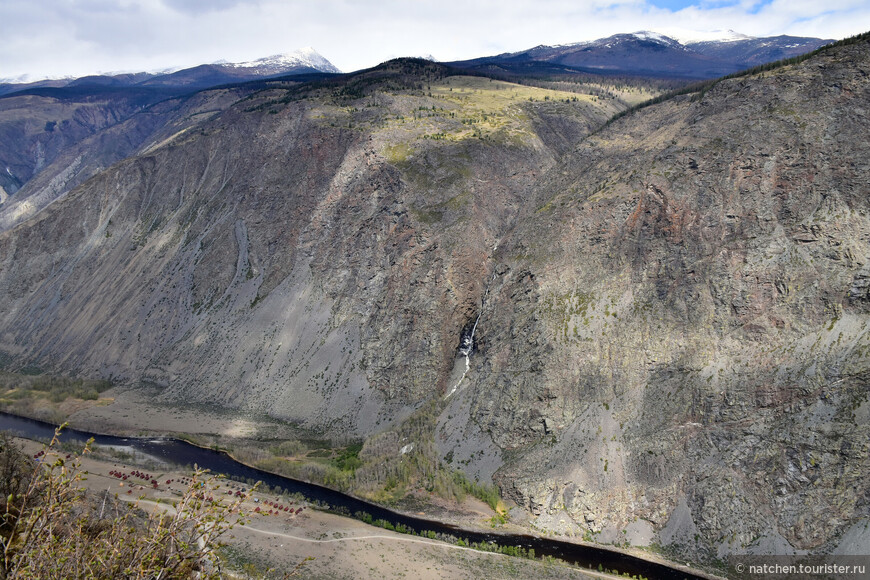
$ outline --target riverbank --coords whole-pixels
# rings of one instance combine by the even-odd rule
[[[169,417],[162,415],[162,422],[156,422],[151,419],[156,416],[161,416],[160,409],[149,406],[141,401],[127,399],[125,403],[129,412],[115,415],[115,428],[111,430],[118,434],[129,435],[172,435],[176,437],[179,433],[164,428],[190,412],[188,408],[179,410],[173,409]],[[465,515],[447,522],[456,525],[463,530],[470,530],[473,534],[475,528],[478,533],[493,533],[492,529],[487,526],[479,526],[482,511],[477,511],[470,521]],[[655,564],[659,564],[673,568],[673,564],[655,556],[654,554],[642,553],[606,547],[611,553],[623,554]],[[434,520],[445,522],[444,514],[433,510],[428,512],[421,512],[405,513],[411,517],[424,517],[428,520]],[[97,424],[82,421],[80,417],[72,417],[71,425],[79,429],[95,431],[102,431]],[[557,540],[541,538],[536,540],[534,536],[527,536],[530,542],[541,541],[545,543],[561,542],[578,546],[595,546],[590,544],[573,541],[563,538]],[[136,429],[118,430],[118,419],[131,414],[137,420],[130,423]],[[687,576],[710,576],[693,570],[683,569]],[[201,429],[203,425],[215,425],[207,421],[215,418],[205,417],[203,422],[198,425]],[[200,430],[200,436],[213,436],[214,432]],[[513,532],[521,534],[527,534],[528,530],[518,529]],[[482,510],[489,507],[481,503],[478,507]],[[159,425],[165,429],[158,430],[152,428]],[[426,503],[426,498],[421,498],[422,503]],[[502,528],[499,532],[509,531]],[[100,409],[112,409],[108,406]],[[428,509],[431,503],[426,504]],[[142,412],[133,412],[137,410]]]
[[[250,461],[236,450],[250,448],[264,449],[271,443],[287,439],[298,439],[311,436],[290,425],[270,417],[249,415],[231,410],[204,407],[177,407],[153,403],[153,394],[146,389],[121,390],[116,388],[108,392],[112,402],[85,406],[77,409],[66,417],[70,427],[84,431],[110,435],[143,437],[164,436],[182,439],[202,448],[224,450],[238,462],[267,471],[272,471]],[[468,494],[461,504],[429,493],[413,491],[407,499],[389,507],[410,516],[418,516],[484,532],[492,530],[492,519],[498,515],[488,504]],[[528,533],[528,528],[506,523],[498,525],[501,532]],[[305,482],[306,478],[294,477]]]
[[[280,577],[303,562],[300,578],[407,578],[436,579],[477,577],[514,579],[533,578],[551,578],[584,579],[613,577],[585,571],[558,563],[527,560],[473,550],[447,543],[397,533],[368,525],[359,521],[314,509],[297,499],[257,491],[243,506],[248,523],[234,528],[224,539],[226,544],[220,552],[230,572],[229,577]],[[81,458],[81,470],[87,474],[81,483],[86,492],[98,497],[108,494],[133,502],[138,501],[141,509],[149,509],[156,502],[170,502],[179,497],[183,489],[182,479],[190,474],[178,469],[149,469],[148,477],[159,483],[156,487],[139,477],[139,465],[118,460],[102,459],[89,455]],[[27,439],[15,438],[26,454],[34,456],[44,449],[43,444]],[[238,486],[228,480],[226,487]]]

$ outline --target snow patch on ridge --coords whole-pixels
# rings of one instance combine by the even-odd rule
[[[71,76],[35,75],[25,73],[17,76],[0,78],[0,84],[23,84],[47,81],[71,81],[78,77]]]
[[[754,39],[755,37],[736,32],[730,29],[728,30],[710,30],[706,31],[688,30],[675,30],[671,31],[670,36],[685,45],[689,45],[704,42],[734,42]]]
[[[293,52],[274,55],[252,61],[237,63],[219,63],[223,66],[234,68],[259,68],[264,69],[263,74],[271,74],[275,71],[279,71],[295,67],[309,67],[323,72],[340,73],[341,71],[310,46]]]
[[[638,39],[646,40],[650,40],[660,42],[666,44],[673,43],[673,39],[663,34],[651,31],[639,31],[631,34]]]

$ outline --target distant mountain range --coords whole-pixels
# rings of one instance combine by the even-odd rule
[[[708,565],[712,575],[739,578],[722,565],[738,554],[862,555],[870,544],[870,146],[869,32],[769,73],[728,78],[614,117],[648,94],[649,77],[513,83],[418,59],[398,59],[370,69],[306,84],[307,75],[188,91],[209,74],[251,78],[266,63],[225,64],[136,80],[132,89],[87,85],[15,93],[0,100],[0,370],[113,381],[117,400],[63,402],[73,420],[117,431],[161,430],[193,413],[245,429],[215,429],[214,445],[246,445],[275,437],[270,416],[283,421],[283,431],[348,454],[356,468],[317,462],[292,473],[418,512],[442,514],[474,486],[509,506],[510,527],[636,550],[653,545],[656,557]],[[481,70],[554,70],[703,77],[810,50],[824,40],[734,38],[696,42],[638,32],[578,45],[539,48],[478,61]],[[0,390],[0,406],[54,418],[41,389]],[[291,464],[260,442],[266,466]]]
[[[619,34],[593,41],[557,46],[539,46],[523,51],[463,61],[451,62],[453,66],[483,72],[501,72],[520,75],[588,73],[686,79],[705,79],[718,77],[769,62],[801,55],[834,41],[830,39],[784,36],[756,38],[731,32],[725,38],[716,40],[679,40],[658,33],[643,31],[629,34]]]
[[[145,72],[87,76],[79,78],[59,79],[49,79],[26,83],[16,82],[12,79],[0,80],[0,95],[31,89],[94,86],[110,88],[143,87],[179,88],[196,90],[221,85],[279,76],[307,74],[312,73],[342,73],[338,68],[312,48],[308,47],[291,53],[275,55],[248,62],[237,63],[219,62],[168,72],[151,73]]]
[[[175,97],[190,96],[205,89],[287,77],[302,83],[342,72],[311,47],[293,52],[241,63],[216,62],[185,69],[102,75],[28,82],[0,82],[0,216],[0,229],[35,211],[109,165],[123,159],[143,144],[173,114],[152,107]],[[548,78],[564,75],[590,74],[673,79],[687,81],[717,77],[753,66],[809,52],[832,41],[815,38],[787,37],[753,38],[730,31],[724,35],[702,34],[679,39],[652,32],[621,34],[594,41],[558,46],[540,46],[519,52],[449,63],[454,68],[477,74]],[[61,180],[55,172],[41,170],[68,157]],[[43,174],[20,195],[15,194],[37,175]],[[135,130],[124,123],[135,116]],[[11,208],[20,203],[27,211]],[[31,198],[30,191],[41,193]],[[147,110],[150,115],[136,115]]]
[[[629,34],[619,34],[598,40],[555,46],[539,46],[522,51],[447,63],[452,66],[476,72],[501,73],[523,76],[538,76],[585,73],[680,79],[705,79],[718,77],[761,64],[804,54],[830,43],[832,39],[785,36],[756,38],[729,31],[713,40],[701,35],[679,39],[654,32],[642,31]],[[101,87],[105,89],[132,87],[155,89],[177,93],[223,85],[281,76],[311,74],[337,74],[343,72],[311,47],[292,52],[240,63],[219,62],[173,71],[125,73],[23,82],[21,78],[0,80],[0,96],[21,91],[50,88]]]

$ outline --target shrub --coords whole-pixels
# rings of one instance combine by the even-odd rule
[[[107,509],[108,492],[102,499],[89,497],[80,486],[83,477],[78,453],[66,460],[56,450],[60,428],[51,443],[46,446],[39,462],[30,461],[6,436],[0,439],[0,489],[7,498],[0,517],[0,578],[190,578],[220,578],[219,563],[215,552],[219,538],[240,521],[239,509],[244,497],[229,501],[207,501],[208,496],[218,497],[218,480],[199,469],[192,474],[188,488],[174,504],[138,500],[131,508],[114,498]],[[90,452],[90,441],[81,453]]]

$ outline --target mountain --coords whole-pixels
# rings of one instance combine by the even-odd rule
[[[68,259],[97,268],[88,284],[114,306],[95,310],[77,300],[55,305],[74,317],[71,308],[89,312],[83,326],[55,326],[57,345],[77,343],[79,332],[91,337],[75,353],[47,355],[63,368],[69,363],[95,373],[171,386],[166,396],[218,401],[224,405],[268,411],[330,433],[367,434],[413,408],[446,382],[445,371],[464,320],[442,320],[436,336],[428,326],[394,318],[393,309],[419,308],[431,314],[472,310],[478,267],[501,230],[513,224],[536,175],[564,149],[564,138],[577,139],[619,109],[608,103],[595,103],[588,95],[571,102],[573,94],[514,86],[479,78],[451,78],[449,69],[423,61],[400,61],[331,84],[270,89],[249,95],[215,115],[179,115],[194,125],[164,132],[139,153],[98,174],[39,212],[35,221],[48,225],[40,216],[79,220],[92,225],[69,230]],[[416,365],[397,367],[390,343],[398,322],[408,333],[403,342],[422,359]],[[282,346],[267,355],[272,365],[247,371],[247,359],[263,347],[261,331],[278,334]],[[133,178],[104,209],[84,199]],[[408,303],[408,270],[421,280],[438,280]],[[21,330],[34,347],[48,329],[34,321]],[[211,392],[216,379],[241,372],[237,385],[220,393]],[[21,223],[3,238],[22,250],[20,233],[29,227]],[[137,319],[117,325],[104,318],[134,313]],[[106,275],[115,279],[115,290],[97,288]],[[197,368],[180,381],[175,378],[186,364]],[[71,262],[65,277],[82,275]],[[128,273],[118,278],[108,272],[119,266]],[[468,212],[479,213],[485,223],[467,219]],[[114,353],[107,358],[98,352],[108,344]],[[89,205],[86,216],[68,208]],[[273,311],[286,311],[289,318],[274,318]],[[172,291],[171,306],[159,295]],[[194,344],[208,344],[208,355]],[[30,271],[38,278],[54,273]],[[340,230],[352,237],[333,237]],[[22,268],[28,260],[13,259]]]
[[[141,82],[145,86],[165,86],[198,88],[205,88],[220,85],[286,75],[300,75],[314,73],[323,73],[336,74],[342,72],[313,49],[309,47],[292,53],[282,54],[242,63],[217,63],[195,67],[153,77]]]
[[[302,72],[310,72],[341,73],[341,71],[310,46],[291,53],[281,54],[263,58],[248,62],[223,64],[226,68],[249,70],[253,74],[261,76],[269,76]]]
[[[524,51],[452,63],[456,67],[474,70],[496,71],[500,70],[516,74],[550,72],[575,73],[580,72],[615,75],[694,79],[714,78],[749,68],[753,66],[804,54],[833,41],[820,39],[783,36],[766,38],[754,38],[732,35],[724,40],[688,41],[685,45],[670,37],[652,32],[639,32],[631,34],[618,34],[604,39],[560,46],[540,46]]]
[[[228,84],[286,75],[304,75],[314,73],[336,74],[342,72],[310,46],[291,53],[275,55],[248,62],[236,63],[219,62],[169,72],[151,73],[144,72],[101,75],[92,75],[84,77],[53,80],[44,80],[27,83],[14,82],[15,79],[0,79],[0,96],[7,94],[46,87],[87,87],[91,86],[116,87],[165,87],[188,90],[201,89],[224,84]]]
[[[66,79],[47,79],[35,81],[25,81],[21,79],[8,79],[0,80],[0,96],[13,92],[44,88],[57,88],[66,86],[74,79],[68,78]]]
[[[870,231],[864,185],[869,144],[861,135],[868,127],[861,103],[868,95],[860,80],[870,61],[870,44],[865,40],[830,50],[774,74],[723,80],[704,93],[676,98],[625,117],[583,141],[539,185],[541,204],[500,246],[478,330],[483,350],[465,395],[448,411],[456,418],[463,407],[508,460],[495,477],[541,526],[574,532],[598,531],[598,539],[618,541],[623,528],[640,536],[641,528],[687,556],[714,558],[730,553],[849,550],[847,540],[867,523],[865,438],[870,430],[868,391],[868,253],[863,241]]]
[[[89,89],[86,95],[71,96],[75,88],[44,88],[32,89],[30,94],[0,97],[0,158],[2,165],[0,176],[0,198],[5,203],[7,196],[15,194],[34,177],[45,169],[71,146],[116,124],[147,105],[168,97],[155,91],[122,89],[102,87],[97,91]]]
[[[6,367],[113,379],[121,388],[148,387],[156,404],[278,417],[319,438],[363,441],[358,466],[346,483],[356,493],[379,497],[416,487],[425,496],[457,480],[446,470],[459,469],[469,481],[495,482],[512,507],[511,520],[538,530],[606,543],[659,546],[668,557],[712,563],[734,553],[854,553],[867,545],[870,487],[870,298],[868,118],[870,43],[865,35],[764,74],[734,76],[607,121],[626,107],[615,100],[462,75],[447,66],[415,59],[397,60],[360,73],[299,84],[284,81],[202,91],[194,97],[165,101],[164,117],[140,147],[0,234],[0,357]]]
[[[724,41],[697,41],[685,43],[688,48],[705,56],[736,64],[739,70],[745,69],[771,62],[795,57],[812,51],[824,45],[835,42],[831,39],[821,39],[781,35],[776,37],[756,38],[738,36]]]
[[[186,110],[184,103],[191,99],[198,102],[195,92],[209,87],[289,76],[302,80],[340,71],[310,47],[296,52],[242,63],[226,63],[207,65],[162,74],[140,73],[92,76],[56,81],[41,81],[23,85],[0,85],[0,204],[0,230],[40,209],[97,172],[131,154],[169,121],[176,111]]]
[[[89,85],[83,88],[74,86],[57,89],[42,89],[36,94],[14,94],[0,99],[0,206],[0,230],[6,229],[36,213],[102,170],[177,133],[185,131],[239,98],[240,94],[236,88],[176,96],[177,90],[155,87],[97,87]]]

